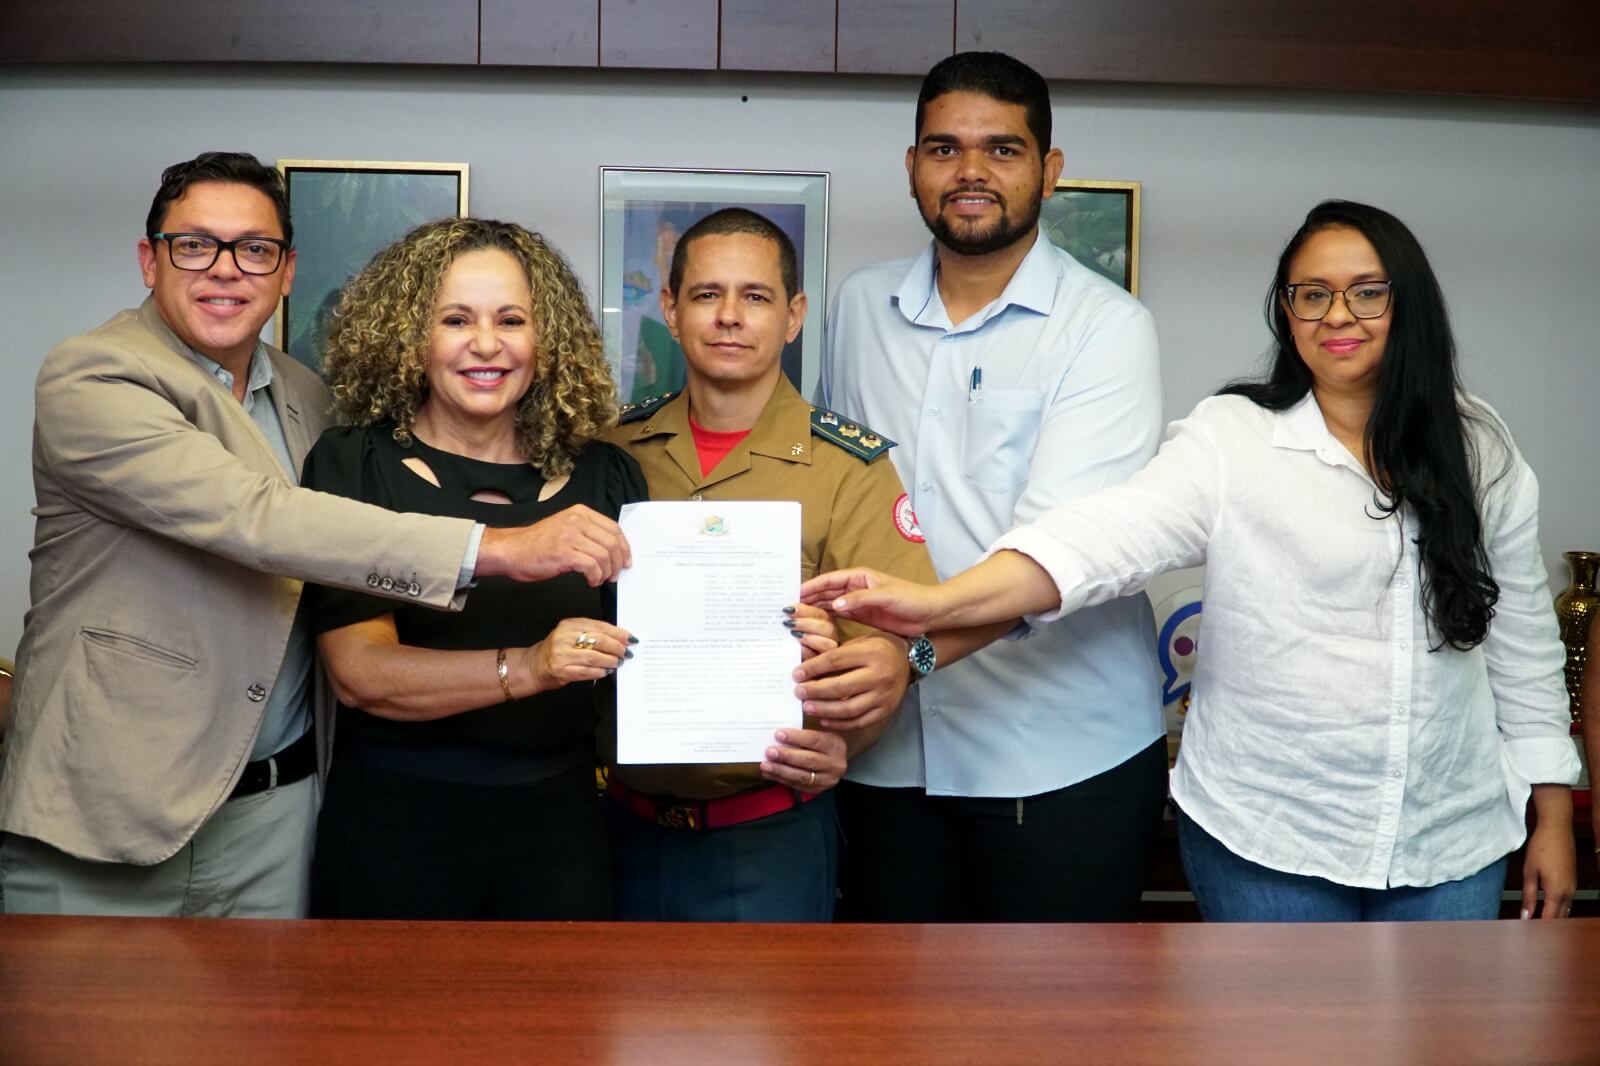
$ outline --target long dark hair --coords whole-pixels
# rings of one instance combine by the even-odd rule
[[[1458,378],[1455,349],[1442,292],[1418,240],[1400,220],[1379,208],[1347,201],[1328,200],[1312,209],[1282,252],[1266,301],[1266,317],[1276,345],[1266,380],[1232,382],[1221,393],[1241,395],[1270,410],[1283,411],[1298,403],[1312,387],[1313,377],[1296,349],[1283,296],[1291,263],[1310,236],[1328,228],[1345,227],[1358,231],[1372,244],[1393,285],[1390,326],[1379,372],[1376,398],[1364,432],[1365,456],[1374,479],[1388,497],[1375,500],[1375,518],[1388,518],[1408,503],[1416,517],[1424,615],[1440,642],[1465,651],[1484,640],[1500,591],[1489,570],[1474,482],[1474,467],[1483,465],[1469,445],[1468,421],[1498,435],[1494,421],[1463,405]]]

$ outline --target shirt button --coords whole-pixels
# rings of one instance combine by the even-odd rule
[[[691,495],[690,500],[694,502],[699,502],[702,500],[702,496],[699,492]]]
[[[246,691],[248,699],[253,702],[262,702],[265,698],[267,694],[266,689],[258,683],[249,686]]]
[[[1399,770],[1391,770],[1389,776],[1393,779],[1400,779],[1402,776],[1402,772]]]
[[[1398,646],[1401,651],[1407,651],[1409,648],[1409,642],[1403,640],[1399,642]]]
[[[932,491],[933,487],[933,483],[929,480],[923,480],[919,486],[920,490],[926,492]]]
[[[939,417],[941,410],[939,406],[934,406],[929,409],[929,415],[932,417]]]

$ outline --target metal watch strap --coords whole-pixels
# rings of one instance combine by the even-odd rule
[[[937,666],[937,652],[931,641],[923,634],[911,639],[908,648],[907,655],[908,667],[911,673],[911,684],[915,683],[932,672]]]

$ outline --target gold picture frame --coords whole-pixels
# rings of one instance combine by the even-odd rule
[[[1141,183],[1136,181],[1079,179],[1061,179],[1056,184],[1052,196],[1044,200],[1039,223],[1049,239],[1085,266],[1119,285],[1135,296],[1139,295]]]
[[[323,321],[346,282],[376,254],[416,226],[443,217],[466,217],[469,198],[469,164],[459,163],[285,159],[276,163],[287,190],[298,255],[293,290],[280,303],[276,316],[275,340],[278,347],[313,369],[320,369]]]

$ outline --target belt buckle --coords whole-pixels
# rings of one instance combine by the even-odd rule
[[[658,802],[656,806],[656,821],[658,826],[678,830],[696,830],[700,828],[700,815],[697,807],[672,805]]]

